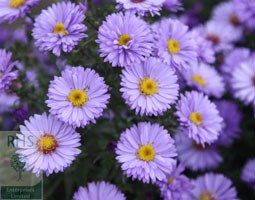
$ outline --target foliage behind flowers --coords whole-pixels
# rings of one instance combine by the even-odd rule
[[[19,139],[23,135],[32,134],[37,138],[32,149],[17,147],[17,153],[26,158],[25,169],[37,174],[45,173],[44,192],[45,199],[102,199],[109,200],[132,199],[215,200],[254,199],[255,167],[255,118],[255,99],[254,36],[255,4],[248,0],[218,1],[207,2],[196,0],[182,2],[178,0],[121,0],[59,1],[49,2],[34,0],[7,0],[0,3],[0,93],[1,130],[20,130]]]

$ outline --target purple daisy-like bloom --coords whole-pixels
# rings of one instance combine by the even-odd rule
[[[193,65],[187,70],[183,72],[183,75],[186,80],[188,85],[195,88],[200,91],[210,96],[213,96],[218,98],[222,97],[225,91],[225,86],[224,81],[220,74],[216,71],[216,69],[208,65],[203,63],[198,63],[200,64]]]
[[[124,195],[116,186],[112,184],[107,182],[102,181],[100,182],[92,182],[88,183],[87,187],[79,187],[78,191],[74,194],[73,199],[74,200],[124,200],[126,199]]]
[[[24,17],[30,10],[33,6],[37,5],[40,1],[41,0],[1,0],[0,3],[0,23],[1,23],[5,21],[9,21],[9,23],[11,23],[15,21],[17,19],[21,17]]]
[[[249,160],[248,160],[242,170],[241,177],[242,181],[249,185],[254,191],[255,189],[255,159],[251,159]]]
[[[98,75],[94,70],[88,68],[84,70],[84,68],[80,66],[78,67],[68,67],[62,72],[61,77],[55,77],[53,81],[51,81],[48,92],[48,98],[49,98],[46,102],[50,110],[51,114],[56,115],[57,118],[71,125],[79,127],[83,127],[91,122],[95,123],[96,119],[102,115],[110,97],[107,93],[108,87],[105,83],[103,78]]]
[[[132,177],[133,181],[135,179],[141,180],[145,183],[160,181],[167,179],[167,174],[172,172],[176,163],[175,157],[177,156],[176,151],[174,144],[174,140],[170,136],[168,132],[163,127],[158,124],[152,124],[148,122],[141,122],[128,129],[127,129],[121,134],[120,139],[117,145],[116,152],[117,156],[116,158],[121,165],[122,170],[128,177]]]
[[[197,143],[201,143],[202,145],[214,143],[218,138],[222,129],[222,124],[223,120],[218,111],[215,104],[210,101],[208,97],[202,93],[197,92],[193,91],[191,92],[187,92],[183,95],[181,95],[181,98],[177,104],[177,110],[176,115],[178,116],[178,120],[188,136],[196,141]]]
[[[35,44],[40,50],[45,52],[48,51],[52,51],[56,56],[60,56],[61,51],[67,52],[71,52],[81,39],[88,36],[84,32],[88,29],[83,23],[85,17],[83,8],[74,4],[70,2],[62,2],[60,3],[54,4],[50,7],[45,10],[43,10],[41,14],[36,18],[32,34],[35,40]]]
[[[175,135],[174,134],[174,138],[178,155],[178,158],[182,164],[186,165],[185,166],[193,171],[204,170],[214,169],[218,167],[219,165],[223,160],[216,145],[212,144],[211,146],[207,144],[203,146],[202,145],[197,143],[193,140],[188,137],[184,129],[179,129]]]
[[[238,17],[243,24],[248,28],[253,30],[254,28],[255,30],[255,1],[251,0],[233,0],[234,5],[234,9]]]
[[[221,174],[208,173],[204,175],[197,178],[194,182],[195,186],[189,199],[210,200],[237,200],[237,193],[235,187],[232,186],[232,181],[223,175]]]
[[[149,14],[152,16],[156,15],[160,15],[159,11],[162,9],[163,5],[163,4],[165,0],[156,0],[158,1],[152,0],[116,0],[116,1],[118,4],[116,8],[119,10],[123,10],[132,12],[142,16]]]
[[[9,94],[5,92],[0,92],[0,112],[1,114],[5,112],[10,112],[14,108],[15,104],[19,104],[19,97],[15,94]]]
[[[233,1],[227,1],[229,2],[224,2],[220,3],[214,8],[212,16],[212,19],[221,23],[224,23],[232,26],[236,28],[237,29],[242,29],[240,25],[241,25],[241,22],[238,16],[235,11]],[[236,30],[239,31],[241,30]]]
[[[186,69],[192,64],[197,61],[197,57],[196,44],[193,37],[191,32],[189,32],[189,28],[178,20],[174,20],[169,18],[163,20],[156,25],[157,29],[154,29],[155,33],[155,47],[157,56],[163,60],[167,64],[180,70],[182,69]]]
[[[172,69],[167,65],[163,63],[160,59],[156,58],[151,58],[146,61],[141,63],[136,63],[129,67],[124,69],[121,76],[121,89],[122,95],[126,102],[131,108],[136,110],[136,114],[140,113],[140,115],[146,114],[147,115],[155,115],[162,114],[168,109],[169,109],[171,104],[175,103],[178,97],[179,87],[177,83],[177,77]]]
[[[81,151],[77,148],[81,145],[80,142],[80,134],[77,133],[73,127],[67,125],[62,122],[57,120],[51,115],[47,116],[48,115],[45,113],[41,115],[35,115],[29,118],[29,121],[24,122],[25,125],[20,126],[20,132],[22,133],[17,134],[17,139],[13,142],[16,146],[17,150],[17,154],[20,155],[21,161],[25,163],[25,170],[29,171],[30,170],[38,176],[43,172],[45,172],[47,176],[53,173],[63,172],[65,168],[69,167]]]
[[[151,55],[152,51],[153,41],[153,37],[152,33],[148,24],[140,18],[135,15],[131,13],[113,13],[115,14],[108,15],[103,23],[100,27],[98,32],[98,40],[96,41],[99,45],[99,51],[101,57],[105,57],[104,61],[111,63],[113,67],[119,66],[124,67],[130,66],[131,64],[143,61]]]
[[[234,102],[223,100],[219,101],[216,101],[215,103],[220,113],[220,115],[223,119],[223,129],[218,140],[217,139],[216,143],[225,146],[230,146],[233,142],[233,140],[239,138],[241,131],[240,125],[242,118],[242,113],[238,110],[238,106]]]
[[[165,6],[163,7],[171,12],[176,12],[180,10],[183,10],[182,3],[180,0],[165,0],[163,5]]]
[[[185,169],[185,168],[181,163],[179,166],[175,166],[175,167],[172,173],[168,174],[167,179],[161,181],[157,181],[157,183],[156,183],[159,188],[161,192],[161,197],[165,200],[181,200],[185,199],[186,195],[186,193],[190,192],[193,188],[193,186],[190,181],[186,176],[182,174]]]
[[[223,65],[220,66],[220,70],[225,80],[228,85],[229,86],[230,86],[230,82],[232,74],[236,67],[237,67],[243,62],[249,59],[251,55],[251,53],[249,49],[243,48],[235,48],[235,49],[229,52],[225,56]]]
[[[209,63],[209,64],[214,63],[216,59],[215,56],[215,52],[212,43],[206,39],[206,35],[205,31],[203,27],[200,26],[192,30],[193,37],[195,41],[197,48],[198,59],[200,62]]]
[[[205,25],[206,39],[212,42],[214,50],[217,52],[229,50],[233,47],[233,43],[241,39],[242,37],[242,31],[238,29],[239,30],[236,29],[232,26],[228,24],[222,22],[216,21],[210,21]]]
[[[12,57],[12,53],[10,52],[8,52],[4,49],[0,49],[0,92],[2,92],[7,89],[8,89],[11,84],[13,80],[17,79],[18,75],[18,71],[16,70],[12,71],[14,67],[17,63],[18,62],[11,62]]]
[[[254,103],[255,101],[255,64],[254,66],[255,58],[253,57],[250,59],[242,63],[237,67],[235,69],[232,73],[231,84],[232,89],[235,97],[240,99],[241,100],[246,104]]]

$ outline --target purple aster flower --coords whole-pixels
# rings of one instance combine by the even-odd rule
[[[116,0],[116,1],[118,4],[116,8],[119,10],[124,10],[132,12],[142,16],[149,14],[152,16],[156,15],[160,15],[159,11],[162,9],[163,5],[163,4],[165,0],[156,0],[158,1],[152,0]]]
[[[225,56],[223,65],[221,65],[220,70],[222,74],[225,79],[225,80],[229,87],[230,86],[230,82],[232,74],[236,67],[238,67],[241,63],[250,58],[251,54],[250,50],[245,48],[236,48],[231,51]]]
[[[233,1],[229,1],[227,2],[222,2],[220,3],[214,8],[212,16],[212,19],[216,21],[230,25],[236,28],[237,29],[241,29],[241,22],[238,16],[235,11]],[[241,30],[236,30],[239,31]]]
[[[29,118],[29,121],[24,121],[25,125],[20,126],[20,134],[16,134],[18,139],[14,141],[17,149],[17,152],[20,156],[22,162],[25,162],[25,168],[28,172],[30,170],[38,176],[43,172],[45,172],[47,176],[54,172],[56,173],[64,171],[64,169],[70,166],[75,159],[77,155],[81,152],[78,148],[80,145],[80,134],[76,133],[74,128],[63,123],[64,122],[59,121],[52,116],[45,113],[41,115],[35,115]]]
[[[0,3],[0,23],[1,23],[5,21],[9,21],[9,23],[11,23],[15,21],[17,19],[21,17],[24,17],[30,10],[33,6],[37,5],[40,1],[41,0],[1,0]]]
[[[222,130],[222,124],[223,120],[218,111],[215,104],[210,101],[208,97],[202,93],[194,91],[191,92],[187,92],[183,95],[181,95],[181,98],[177,104],[177,110],[176,114],[180,123],[181,127],[183,127],[187,135],[198,143],[201,143],[202,145],[214,143],[218,139],[219,135]]]
[[[174,139],[176,143],[176,147],[178,155],[178,158],[182,164],[186,165],[185,166],[193,171],[204,170],[214,169],[218,167],[219,165],[223,160],[223,159],[218,150],[217,146],[213,144],[211,145],[205,144],[207,145],[201,146],[203,145],[197,143],[193,140],[188,137],[184,129],[181,129],[177,131],[178,132],[174,135]]]
[[[134,63],[137,63],[143,61],[151,55],[152,51],[153,41],[153,37],[152,33],[148,24],[140,18],[131,13],[114,13],[106,17],[106,21],[103,22],[99,29],[98,40],[96,41],[99,45],[99,51],[101,57],[105,57],[104,61],[111,63],[113,67],[119,66],[122,67],[126,67]]]
[[[195,186],[189,199],[210,200],[237,200],[237,193],[235,187],[232,186],[232,181],[223,175],[221,174],[208,173],[204,175],[197,178],[194,182]]]
[[[152,124],[148,122],[141,122],[128,129],[127,129],[121,134],[120,139],[117,145],[116,152],[117,156],[116,158],[121,165],[121,167],[124,172],[128,177],[132,177],[133,181],[135,179],[141,180],[145,183],[160,181],[167,179],[167,174],[172,173],[176,161],[174,157],[177,156],[176,151],[174,144],[174,140],[170,136],[168,132],[163,127],[158,124]]]
[[[19,97],[15,94],[9,94],[5,92],[0,92],[0,113],[9,112],[14,108],[15,104],[19,104]]]
[[[91,122],[95,123],[96,119],[102,115],[110,96],[111,95],[107,94],[108,87],[105,83],[103,78],[98,75],[94,70],[88,68],[84,70],[84,68],[80,66],[78,67],[68,67],[62,72],[61,77],[55,77],[53,81],[51,81],[48,92],[48,98],[49,98],[46,102],[50,110],[51,114],[56,115],[57,118],[71,125],[79,127],[83,127]]]
[[[218,98],[222,97],[225,91],[225,86],[223,78],[221,76],[214,67],[208,65],[203,63],[200,63],[196,65],[192,65],[188,70],[184,71],[183,70],[183,75],[185,78],[189,86],[193,87],[202,92],[210,96],[213,96]]]
[[[176,12],[180,10],[183,10],[182,3],[180,0],[165,0],[163,5],[165,6],[163,7],[171,12]]]
[[[245,165],[242,170],[241,177],[242,181],[243,181],[247,184],[254,190],[255,190],[255,159],[250,159],[250,161],[249,159]]]
[[[223,100],[219,101],[216,101],[215,103],[220,113],[220,115],[223,119],[223,129],[218,140],[217,139],[216,143],[225,146],[230,146],[233,142],[233,140],[239,138],[241,131],[240,127],[242,118],[242,113],[238,110],[238,106],[234,102]]]
[[[88,183],[87,187],[79,187],[78,191],[74,194],[73,199],[74,200],[124,200],[126,199],[123,193],[119,191],[119,190],[116,186],[112,184],[107,182],[102,181],[100,182],[92,182]]]
[[[233,47],[233,43],[241,39],[242,37],[242,31],[238,29],[239,30],[236,29],[232,26],[228,24],[222,22],[216,21],[210,21],[205,25],[206,39],[212,42],[214,49],[217,52],[229,50]]]
[[[254,103],[255,101],[255,64],[254,66],[255,58],[253,57],[250,59],[242,63],[237,67],[235,69],[232,73],[231,84],[233,91],[235,97],[240,99],[241,100],[246,104]]]
[[[141,63],[137,63],[127,68],[122,71],[121,80],[121,91],[124,94],[122,95],[126,102],[131,108],[136,110],[136,114],[140,113],[140,115],[146,114],[147,115],[155,115],[162,114],[168,109],[169,109],[171,104],[175,103],[178,97],[179,87],[177,83],[177,77],[172,69],[167,65],[163,63],[160,59],[154,58],[150,58],[146,61]]]
[[[254,28],[255,30],[255,1],[251,0],[233,0],[234,6],[235,11],[238,17],[243,24],[248,28],[253,30]]]
[[[185,25],[178,20],[174,20],[169,18],[170,19],[165,19],[158,23],[157,28],[155,34],[155,44],[156,52],[157,56],[163,60],[167,64],[180,70],[182,69],[186,69],[195,62],[197,61],[197,57],[196,44],[191,34],[188,30],[188,26]]]
[[[87,36],[84,32],[88,29],[83,23],[85,17],[83,8],[74,4],[70,2],[61,2],[53,5],[47,9],[42,11],[42,12],[35,20],[33,31],[33,36],[35,40],[35,45],[42,51],[52,51],[56,55],[60,57],[61,51],[67,52],[71,52],[81,39]]]
[[[29,116],[29,111],[27,103],[25,103],[20,107],[18,108],[14,111],[13,116],[17,122],[18,121],[19,123],[23,123],[25,119],[26,120]]]
[[[2,92],[7,89],[9,88],[9,87],[12,83],[12,81],[16,79],[18,75],[18,71],[16,70],[12,71],[14,67],[17,63],[18,62],[11,62],[12,57],[12,53],[10,52],[8,52],[4,49],[0,49],[0,92]]]
[[[196,1],[198,2],[194,2],[189,10],[185,10],[187,11],[180,16],[180,20],[185,24],[192,28],[193,27],[195,27],[201,24],[201,20],[199,16],[200,13],[203,8],[203,7],[200,1]]]
[[[173,171],[169,174],[168,175],[166,179],[161,181],[157,181],[157,183],[156,183],[160,189],[162,198],[165,200],[181,200],[185,199],[186,193],[190,192],[193,187],[193,186],[190,181],[186,176],[182,174],[185,169],[185,168],[181,163],[179,166],[175,166]]]
[[[9,29],[5,27],[0,25],[0,33],[1,31],[0,38],[0,45],[3,46],[5,45],[6,41],[10,40],[9,39],[10,34],[10,30]]]
[[[210,64],[215,62],[215,53],[212,42],[211,42],[206,39],[206,34],[204,28],[200,26],[192,30],[193,37],[195,41],[197,48],[198,60],[201,62],[208,63]]]

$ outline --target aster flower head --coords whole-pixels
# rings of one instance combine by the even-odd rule
[[[255,100],[255,64],[254,66],[255,59],[254,57],[250,57],[252,58],[242,63],[237,67],[235,69],[232,73],[231,82],[231,86],[235,97],[241,100],[246,104],[254,104]]]
[[[180,10],[183,10],[182,3],[180,0],[165,0],[163,5],[165,6],[163,7],[171,12],[176,12]]]
[[[14,143],[17,149],[17,153],[20,157],[22,162],[25,162],[25,170],[29,171],[30,170],[38,176],[43,172],[45,172],[47,176],[53,173],[63,172],[65,168],[69,167],[75,159],[77,155],[81,152],[78,148],[80,145],[80,134],[77,133],[74,128],[58,120],[51,115],[47,116],[48,115],[45,113],[41,115],[35,115],[29,118],[29,120],[24,122],[25,125],[20,126],[20,132],[22,133],[17,134],[17,139]],[[30,141],[25,143],[24,141]]]
[[[19,104],[19,97],[15,94],[11,94],[4,92],[0,92],[0,112],[1,114],[5,112],[9,112],[12,111],[15,105]]]
[[[208,63],[210,64],[215,62],[215,53],[212,42],[211,42],[206,39],[206,35],[205,31],[203,27],[199,26],[199,27],[193,29],[192,31],[193,37],[195,41],[197,48],[198,60],[199,62]]]
[[[228,24],[221,22],[212,20],[212,21],[207,22],[207,23],[204,28],[205,28],[206,35],[206,39],[212,42],[214,50],[217,52],[230,50],[233,46],[233,43],[236,42],[242,38],[242,32],[240,29],[236,29],[232,26]]]
[[[249,160],[248,160],[242,170],[241,177],[242,181],[249,185],[254,191],[255,189],[255,159],[251,159]]]
[[[61,77],[55,77],[53,81],[51,81],[48,92],[48,98],[49,98],[46,102],[50,110],[51,114],[55,115],[59,119],[71,125],[79,127],[83,127],[91,122],[95,123],[96,119],[102,115],[110,96],[111,95],[107,94],[108,87],[105,83],[103,78],[98,75],[94,70],[88,68],[84,70],[84,68],[80,66],[78,67],[68,67],[62,72]]]
[[[177,110],[176,114],[180,123],[181,127],[183,127],[187,135],[198,143],[200,143],[203,145],[207,144],[211,144],[217,140],[222,130],[222,124],[223,120],[218,111],[215,104],[211,102],[207,96],[199,92],[193,91],[191,92],[187,92],[183,95],[181,95],[181,98],[177,104]]]
[[[102,181],[100,182],[92,182],[88,183],[87,187],[79,187],[78,191],[74,194],[73,199],[74,200],[124,200],[126,199],[123,193],[119,191],[117,187],[116,186],[112,184],[107,182]]]
[[[248,28],[252,30],[254,30],[255,28],[255,1],[251,0],[233,0],[234,5],[234,9],[237,15],[241,22],[242,23]]]
[[[174,136],[174,138],[178,155],[178,158],[182,164],[186,166],[189,169],[193,171],[216,169],[223,160],[222,156],[221,156],[217,146],[213,144],[209,145],[207,144],[203,146],[192,139],[189,138],[186,133],[184,129],[180,128]]]
[[[124,67],[130,66],[131,64],[143,61],[151,55],[152,51],[153,41],[153,37],[152,33],[148,24],[140,18],[135,15],[131,13],[123,13],[114,13],[106,17],[106,19],[99,28],[98,34],[98,38],[96,41],[99,45],[100,56],[105,58],[104,61],[111,63],[113,67],[119,66]]]
[[[35,44],[40,50],[45,52],[50,51],[57,56],[61,56],[60,55],[62,51],[66,53],[71,52],[81,39],[88,36],[84,32],[88,29],[83,23],[85,17],[83,8],[74,4],[70,2],[59,2],[61,3],[54,4],[50,7],[42,11],[40,15],[36,18],[32,34],[35,40]]]
[[[237,200],[237,193],[235,187],[232,186],[232,181],[223,175],[221,174],[208,173],[204,175],[197,178],[194,182],[195,186],[189,199],[210,200],[215,200],[213,199],[222,200]]]
[[[13,70],[14,66],[18,63],[16,62],[11,62],[12,57],[12,53],[10,52],[8,52],[4,49],[0,49],[0,92],[2,92],[10,87],[11,84],[13,80],[17,79],[18,75],[18,71],[17,70]]]
[[[234,102],[223,100],[219,101],[216,101],[215,103],[219,111],[220,115],[223,119],[223,131],[222,129],[219,139],[215,142],[218,144],[225,146],[229,146],[233,143],[234,139],[240,138],[239,137],[241,132],[241,128],[240,128],[242,117],[242,113],[238,110],[238,106]]]
[[[163,5],[163,4],[165,0],[156,0],[158,1],[152,0],[116,0],[116,1],[118,4],[116,8],[119,10],[123,10],[131,12],[142,16],[150,14],[152,16],[156,15],[160,15],[159,11],[162,9]]]
[[[193,187],[193,186],[190,180],[186,176],[182,174],[185,169],[185,167],[181,164],[179,165],[174,167],[174,169],[172,173],[168,174],[167,179],[166,179],[162,181],[157,181],[157,183],[156,183],[159,188],[161,192],[161,195],[164,200],[180,200],[185,199],[186,193],[190,192]]]
[[[188,85],[210,96],[213,96],[218,98],[222,97],[225,91],[225,86],[224,81],[220,74],[216,71],[216,69],[208,65],[203,63],[198,63],[200,64],[193,65],[187,70],[183,72],[183,76],[184,76],[186,80]]]
[[[124,94],[122,95],[126,102],[131,108],[136,110],[136,114],[140,113],[140,115],[146,114],[147,115],[154,115],[163,114],[166,110],[170,108],[170,105],[174,103],[177,99],[178,95],[179,87],[177,83],[177,77],[172,69],[167,65],[163,63],[160,59],[154,58],[150,58],[144,62],[140,63],[136,63],[129,67],[124,69],[121,76],[121,91]]]
[[[122,170],[127,177],[132,177],[133,181],[135,179],[141,180],[145,183],[153,182],[164,180],[167,178],[167,174],[172,172],[177,161],[173,158],[177,155],[174,144],[174,140],[170,137],[169,133],[163,127],[158,124],[154,124],[143,122],[141,122],[136,125],[132,126],[130,129],[126,129],[121,135],[120,139],[117,145],[116,152],[117,156],[116,158],[121,165]]]
[[[241,22],[238,15],[237,14],[234,8],[234,4],[233,1],[230,1],[226,2],[222,2],[217,5],[214,9],[212,15],[212,19],[216,21],[222,22],[226,24],[230,25],[236,28],[236,29],[240,29],[241,27]]]
[[[197,57],[196,44],[192,35],[189,31],[187,26],[178,20],[174,19],[167,18],[169,19],[164,19],[157,24],[157,29],[154,29],[155,33],[155,47],[157,56],[163,60],[167,64],[179,70],[183,69],[187,69],[191,64],[197,61]]]
[[[1,1],[0,2],[0,23],[7,21],[10,23],[14,22],[17,19],[25,16],[30,10],[33,6],[37,5],[40,1],[41,0],[3,0]]]
[[[236,67],[237,67],[243,62],[249,59],[251,55],[251,53],[249,49],[245,48],[236,48],[231,51],[227,53],[226,54],[224,59],[224,63],[220,66],[220,70],[225,80],[228,85],[229,86],[230,86],[230,82],[232,74]]]

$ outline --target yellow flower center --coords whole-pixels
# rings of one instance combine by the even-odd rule
[[[154,150],[152,145],[150,144],[146,144],[148,145],[141,146],[136,154],[139,159],[144,161],[148,161],[146,162],[154,160],[155,154],[156,154]]]
[[[193,75],[192,77],[193,81],[195,81],[198,85],[202,86],[206,86],[206,84],[207,84],[205,80],[202,76],[198,75]]]
[[[189,119],[191,119],[189,120],[195,124],[195,125],[200,126],[201,126],[201,124],[203,120],[202,115],[200,113],[196,112],[192,112],[190,115]]]
[[[57,143],[56,138],[55,140],[54,136],[50,135],[44,135],[37,143],[37,144],[39,151],[43,153],[44,154],[49,154],[55,151],[56,149],[58,144]]]
[[[84,90],[72,90],[69,94],[68,99],[73,105],[73,106],[77,107],[81,107],[85,105],[84,104],[88,101],[89,98],[86,91]]]
[[[233,24],[231,25],[238,26],[240,25],[240,21],[237,15],[233,14],[230,16],[230,22]]]
[[[158,87],[156,81],[149,78],[145,78],[141,80],[139,86],[140,92],[144,95],[148,96],[149,95],[153,95],[157,93],[158,89]]]
[[[207,192],[203,193],[202,193],[199,198],[199,200],[215,200],[217,199],[213,197],[211,193]]]
[[[171,40],[168,40],[168,50],[170,54],[176,54],[180,52],[180,45],[178,41],[173,39],[169,39]]]
[[[204,144],[204,146],[201,144],[196,142],[196,141],[192,141],[194,142],[192,143],[194,148],[199,151],[202,151],[207,149],[210,148],[210,145],[207,143]]]
[[[174,177],[170,177],[169,179],[168,177],[168,183],[170,183],[170,184],[175,180]]]
[[[131,37],[127,34],[123,34],[119,37],[118,42],[120,46],[122,46],[126,45],[131,39]]]
[[[13,8],[18,8],[22,6],[25,2],[27,0],[10,0],[10,7]]]
[[[54,33],[60,35],[62,33],[63,36],[67,35],[68,33],[65,29],[65,27],[63,23],[57,23],[55,27],[54,28]]]

